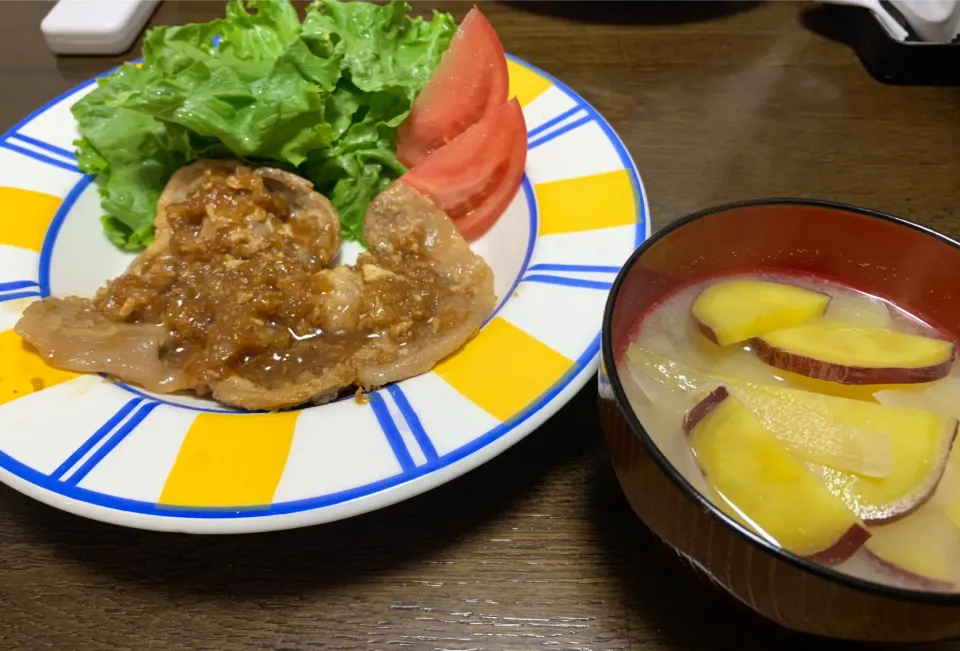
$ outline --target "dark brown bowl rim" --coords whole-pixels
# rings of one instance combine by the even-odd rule
[[[659,467],[685,494],[720,519],[744,540],[765,552],[781,559],[793,566],[854,589],[897,600],[943,605],[960,605],[960,592],[952,593],[917,590],[885,585],[854,577],[821,565],[775,546],[736,522],[699,493],[668,461],[652,440],[629,405],[615,367],[608,362],[614,359],[612,340],[612,315],[619,291],[629,272],[638,259],[664,236],[694,221],[713,214],[744,207],[782,205],[802,205],[846,211],[884,220],[922,232],[958,249],[960,243],[940,233],[902,218],[874,210],[834,201],[800,198],[779,197],[747,200],[719,205],[699,211],[672,222],[654,233],[638,247],[623,265],[611,287],[606,304],[602,324],[602,363],[607,364],[606,373],[621,411],[641,444]]]

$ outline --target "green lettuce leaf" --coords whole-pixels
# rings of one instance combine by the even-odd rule
[[[433,73],[456,28],[451,16],[435,13],[432,20],[408,17],[409,5],[399,0],[381,6],[366,2],[318,1],[309,6],[302,24],[289,0],[235,0],[228,5],[225,17],[207,23],[155,28],[145,36],[143,66],[125,65],[101,82],[96,90],[73,106],[82,138],[78,143],[78,159],[83,170],[97,175],[105,214],[102,224],[113,242],[125,249],[138,250],[151,241],[156,198],[176,168],[200,157],[233,157],[292,170],[313,181],[317,190],[329,196],[342,218],[343,237],[362,241],[363,214],[374,195],[405,171],[395,156],[396,129],[409,112],[412,100]]]
[[[78,164],[84,172],[96,175],[104,215],[101,220],[107,236],[117,247],[132,251],[139,250],[153,242],[153,223],[158,198],[171,175],[188,161],[188,157],[173,140],[163,124],[150,116],[116,107],[115,91],[123,86],[123,81],[135,67],[127,63],[71,108],[81,128],[82,139],[76,143]]]
[[[410,101],[430,78],[442,54],[448,47],[456,26],[451,15],[434,12],[432,21],[407,16],[409,4],[395,0],[385,5],[377,5],[367,2],[340,2],[336,0],[319,0],[308,7],[303,26],[303,33],[330,39],[333,43],[352,82],[362,91],[373,92],[389,89],[400,90]]]

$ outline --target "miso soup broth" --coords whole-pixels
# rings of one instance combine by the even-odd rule
[[[952,339],[892,304],[827,280],[794,274],[753,273],[713,278],[679,290],[643,314],[618,371],[629,401],[652,440],[689,483],[726,514],[768,541],[798,555],[864,579],[921,590],[953,591],[960,588],[960,460],[951,451],[960,414],[960,382]]]

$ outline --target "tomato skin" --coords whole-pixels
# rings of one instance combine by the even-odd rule
[[[492,227],[513,200],[522,182],[527,153],[527,132],[522,110],[517,100],[513,99],[497,108],[446,145],[428,156],[398,180],[428,196],[451,217],[454,223],[467,240],[475,240]]]
[[[507,99],[509,83],[507,65],[504,51],[496,32],[478,8],[474,6],[461,23],[433,76],[414,101],[410,114],[398,129],[397,156],[401,163],[409,168],[414,167],[430,154],[451,141],[490,112],[500,107]]]

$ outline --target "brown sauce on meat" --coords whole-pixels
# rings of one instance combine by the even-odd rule
[[[315,371],[353,358],[375,363],[389,363],[410,339],[441,330],[445,324],[458,321],[458,314],[437,311],[448,283],[415,253],[423,244],[424,232],[408,234],[389,255],[362,254],[355,265],[328,270],[322,244],[331,237],[319,220],[300,217],[270,182],[242,167],[234,171],[210,170],[188,191],[186,200],[167,207],[170,246],[136,270],[111,281],[96,297],[94,306],[113,322],[159,324],[170,334],[160,351],[162,361],[183,371],[188,386],[201,388],[235,374],[268,389],[307,380]]]
[[[448,216],[429,198],[399,182],[376,196],[365,214],[364,233],[369,249],[352,265],[331,266],[340,246],[339,218],[330,203],[302,178],[275,168],[249,168],[238,161],[207,160],[194,163],[176,172],[158,201],[155,242],[135,259],[123,275],[107,284],[94,298],[48,297],[26,307],[15,329],[54,366],[81,372],[98,372],[161,393],[189,390],[244,409],[269,410],[328,401],[350,387],[375,388],[426,372],[474,336],[494,307],[493,273],[484,261],[473,253]]]

